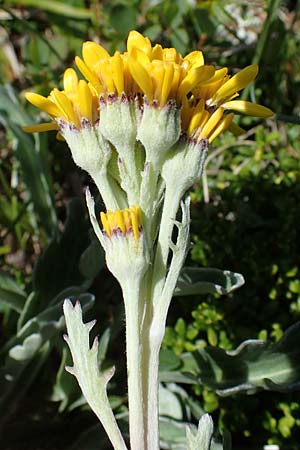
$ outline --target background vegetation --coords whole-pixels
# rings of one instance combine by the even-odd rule
[[[251,1],[125,0],[104,1],[92,0],[2,0],[0,12],[0,145],[1,158],[0,175],[1,264],[0,281],[0,411],[1,449],[106,449],[105,438],[94,416],[87,408],[73,378],[63,370],[69,358],[62,338],[64,328],[60,303],[67,296],[79,298],[86,309],[86,317],[99,317],[97,329],[103,344],[99,359],[106,367],[116,363],[117,371],[110,388],[111,399],[120,422],[126,426],[126,399],[123,309],[119,288],[105,267],[102,253],[90,230],[83,199],[84,187],[92,181],[75,166],[64,143],[56,140],[55,133],[30,136],[21,131],[20,126],[42,121],[45,117],[25,102],[24,91],[31,90],[45,95],[61,82],[61,76],[66,66],[71,65],[84,40],[97,40],[109,50],[122,49],[129,30],[136,29],[165,46],[173,46],[184,54],[196,48],[203,50],[206,62],[229,67],[232,72],[254,62],[260,64],[258,81],[242,95],[274,109],[276,117],[265,122],[244,117],[239,122],[248,132],[237,139],[225,133],[211,148],[203,183],[192,191],[192,245],[188,266],[217,267],[242,273],[246,280],[245,287],[228,296],[180,297],[173,300],[162,356],[162,369],[166,372],[178,368],[187,354],[208,346],[235,349],[244,339],[257,338],[278,342],[286,329],[300,319],[299,241],[300,159],[300,22],[299,1],[260,0]],[[295,391],[288,393],[261,391],[252,396],[241,393],[228,397],[218,395],[210,384],[199,380],[191,383],[179,367],[177,383],[165,381],[162,388],[164,422],[161,427],[167,449],[171,433],[176,442],[176,420],[196,421],[203,411],[210,412],[220,429],[228,428],[233,434],[233,449],[258,449],[267,443],[278,443],[285,449],[297,449],[300,438],[300,394]]]

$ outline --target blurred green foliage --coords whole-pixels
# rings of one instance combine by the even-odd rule
[[[179,443],[184,429],[177,421],[196,420],[205,410],[212,413],[220,428],[228,428],[234,436],[233,448],[260,448],[267,443],[278,443],[290,449],[298,448],[300,419],[299,394],[263,391],[251,396],[241,393],[228,397],[220,397],[211,386],[201,383],[187,362],[188,357],[211,347],[232,350],[247,338],[267,339],[275,345],[280,342],[285,330],[300,319],[299,247],[300,161],[300,21],[298,1],[260,0],[255,1],[121,0],[107,1],[89,0],[2,0],[0,10],[0,149],[1,155],[0,178],[1,261],[0,286],[0,353],[1,401],[7,413],[0,420],[5,448],[19,448],[21,442],[28,448],[82,448],[82,441],[89,448],[108,448],[106,439],[85,404],[73,379],[62,369],[69,359],[61,338],[64,326],[61,315],[61,301],[67,296],[79,297],[86,306],[88,316],[101,318],[97,331],[101,335],[103,354],[98,357],[108,367],[117,361],[118,370],[110,387],[111,400],[122,426],[126,426],[123,312],[119,288],[104,267],[103,254],[90,232],[83,201],[84,188],[91,180],[76,168],[64,143],[57,141],[53,133],[30,136],[21,131],[20,126],[42,121],[45,117],[25,102],[24,91],[31,90],[46,95],[59,84],[65,67],[71,65],[84,40],[96,40],[112,52],[117,48],[122,50],[129,30],[136,29],[165,46],[174,46],[184,54],[196,48],[203,50],[206,62],[229,67],[232,72],[253,62],[259,62],[261,72],[255,83],[244,95],[273,109],[277,116],[263,123],[255,119],[243,118],[238,121],[248,132],[238,139],[226,134],[218,140],[210,151],[202,186],[195,186],[193,193],[192,248],[188,266],[216,267],[244,274],[246,281],[245,287],[224,297],[213,295],[174,298],[162,354],[164,414],[161,433],[167,447],[171,434]]]

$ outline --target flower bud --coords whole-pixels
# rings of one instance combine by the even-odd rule
[[[70,124],[60,121],[59,125],[61,134],[65,139],[69,146],[75,163],[81,168],[89,173],[93,177],[97,173],[101,173],[106,168],[111,156],[111,149],[110,145],[100,132],[98,126],[93,126],[87,121],[83,119],[81,128],[77,129]]]
[[[146,154],[146,161],[153,164],[159,172],[162,163],[166,157],[168,150],[178,141],[181,131],[181,125],[180,110],[174,101],[170,100],[161,108],[153,102],[150,106],[147,102],[144,102],[144,108],[141,120],[138,126],[137,139],[142,143],[145,148]]]
[[[121,284],[126,283],[133,277],[136,279],[141,279],[147,270],[149,263],[149,256],[144,236],[141,220],[141,210],[139,206],[134,206],[123,210],[109,211],[106,213],[101,212],[101,221],[103,226],[104,246],[106,254],[107,265],[109,269],[115,276]]]
[[[162,176],[166,184],[166,189],[170,189],[174,191],[174,195],[180,199],[182,198],[185,193],[195,182],[199,181],[202,174],[204,163],[207,155],[208,143],[207,139],[196,140],[198,141],[188,140],[184,137],[176,145],[169,154],[168,157],[164,163],[162,169]]]

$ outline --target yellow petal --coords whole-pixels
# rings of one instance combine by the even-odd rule
[[[197,98],[203,98],[207,100],[213,97],[214,95],[221,86],[226,81],[225,77],[228,69],[226,68],[221,68],[223,69],[216,70],[215,74],[211,78],[197,86],[196,87],[193,91],[194,96]]]
[[[92,41],[88,41],[83,44],[82,49],[82,53],[83,59],[86,64],[89,68],[91,68],[103,59],[107,59],[111,57],[110,56],[108,52],[101,46]]]
[[[121,210],[116,210],[116,218],[117,224],[123,234],[125,234],[125,225],[123,215]]]
[[[100,216],[103,228],[106,233],[109,237],[111,236],[111,232],[107,218],[107,216],[104,212],[100,212]]]
[[[77,56],[75,58],[75,63],[82,74],[94,87],[99,95],[103,93],[103,88],[98,78],[87,66],[82,59]]]
[[[163,57],[164,55],[162,46],[158,44],[157,44],[153,47],[151,55],[151,60],[163,60]]]
[[[127,208],[122,210],[123,218],[125,226],[125,233],[128,233],[132,227],[131,223],[130,210],[131,209]]]
[[[210,144],[214,139],[215,139],[222,133],[227,130],[231,123],[234,116],[234,114],[232,113],[227,115],[219,122],[219,123],[210,135],[208,139]]]
[[[168,98],[169,94],[171,90],[174,74],[174,66],[171,64],[166,64],[165,67],[163,82],[161,91],[161,95],[160,106],[166,105],[165,104]]]
[[[59,117],[60,115],[60,111],[58,107],[48,98],[42,96],[38,94],[29,92],[25,94],[26,99],[35,106],[51,115],[52,116]]]
[[[201,132],[201,138],[207,138],[218,124],[222,117],[224,112],[224,108],[220,107],[212,114],[204,126]]]
[[[201,133],[201,130],[205,125],[207,123],[211,116],[207,110],[204,110],[202,115],[198,126]]]
[[[173,64],[174,72],[171,88],[170,92],[169,94],[170,98],[176,98],[177,96],[177,92],[179,83],[180,83],[183,71],[181,67],[177,64]]]
[[[235,111],[252,116],[264,118],[270,117],[274,115],[273,111],[272,111],[268,108],[261,105],[241,100],[233,100],[235,101],[230,101],[223,104],[224,109],[234,110]]]
[[[179,86],[178,91],[177,98],[180,99],[185,95],[192,90],[198,85],[212,77],[214,74],[215,70],[213,66],[209,66],[203,65],[205,66],[198,67],[190,70],[186,76],[182,81]]]
[[[115,85],[113,81],[112,68],[109,61],[107,60],[101,60],[98,65],[99,69],[99,76],[100,74],[102,84],[108,94],[114,94],[115,92]]]
[[[248,66],[236,74],[222,85],[218,90],[213,98],[213,102],[217,102],[223,99],[228,98],[248,85],[254,80],[257,75],[258,71],[258,65],[254,64],[249,66]]]
[[[61,111],[67,121],[72,123],[77,127],[75,128],[80,128],[80,125],[78,120],[74,112],[73,106],[71,102],[67,96],[62,92],[55,88],[50,94]]]
[[[78,97],[80,110],[80,114],[90,122],[92,122],[92,111],[93,101],[91,92],[87,84],[84,80],[80,80],[78,86]]]
[[[111,65],[112,71],[113,81],[117,90],[118,95],[120,96],[124,91],[124,75],[123,62],[120,53],[117,51],[113,57],[111,59]]]
[[[58,130],[59,128],[57,123],[55,122],[51,122],[49,123],[43,123],[35,125],[23,126],[22,125],[22,130],[29,133],[43,132],[47,131]]]
[[[77,93],[78,79],[77,75],[74,69],[70,68],[69,68],[65,70],[64,75],[63,81],[64,85],[64,91],[68,93],[75,94]]]
[[[142,91],[146,96],[148,101],[151,102],[153,99],[153,94],[152,81],[147,71],[139,62],[132,58],[129,58],[128,63],[129,69],[132,76],[135,81]]]
[[[213,76],[214,77],[212,77],[203,83],[203,86],[207,86],[208,85],[213,84],[222,80],[223,80],[226,75],[228,71],[227,67],[216,70]]]
[[[149,55],[151,52],[152,48],[151,43],[149,39],[138,32],[134,30],[130,32],[127,41],[127,49],[130,54],[134,47],[135,48],[142,50],[145,54]]]
[[[162,88],[164,76],[165,71],[163,62],[161,61],[154,61],[148,68],[149,73],[152,80],[152,83],[154,90],[153,94],[153,98],[158,101],[161,106],[161,98]]]
[[[187,131],[188,135],[191,135],[195,129],[199,126],[203,114],[204,108],[204,99],[201,99],[198,104],[196,108],[194,108],[188,129]]]
[[[139,222],[138,217],[136,211],[132,208],[130,208],[130,214],[132,229],[135,240],[138,240],[139,236]]]
[[[146,53],[139,49],[134,47],[130,52],[130,57],[131,57],[137,60],[141,65],[145,66],[149,64],[150,63],[150,59],[147,55]]]
[[[203,55],[201,51],[193,51],[184,57],[183,62],[187,60],[190,64],[190,68],[195,68],[204,65],[204,59]]]
[[[163,51],[164,60],[170,62],[180,63],[182,62],[182,58],[181,54],[178,53],[175,48],[164,48]]]

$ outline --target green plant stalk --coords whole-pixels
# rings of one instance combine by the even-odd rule
[[[135,284],[131,278],[130,283],[123,284],[123,294],[125,307],[126,329],[126,348],[127,358],[128,392],[129,420],[130,440],[131,450],[143,450],[145,445],[144,420],[144,408],[143,397],[142,374],[142,362],[140,333],[141,319],[141,301],[143,300],[141,294],[141,282],[137,278]]]
[[[164,334],[164,328],[160,322],[153,318],[155,299],[161,295],[167,271],[167,261],[170,248],[169,245],[172,234],[174,223],[180,200],[171,190],[167,188],[165,194],[157,248],[153,267],[152,282],[149,278],[149,290],[144,333],[142,334],[143,364],[144,375],[143,377],[144,385],[143,390],[144,394],[145,412],[145,428],[147,443],[146,450],[159,450],[159,399],[158,395],[159,377],[159,358],[160,350]]]
[[[147,450],[159,450],[159,398],[158,394],[159,378],[159,357],[160,349],[164,334],[164,330],[160,328],[155,328],[156,324],[155,321],[150,328],[149,332],[148,343],[149,341],[147,356],[147,365],[148,371],[146,379],[147,380],[146,393],[147,402],[145,406],[146,423],[147,429],[146,428],[147,447],[146,445]]]

